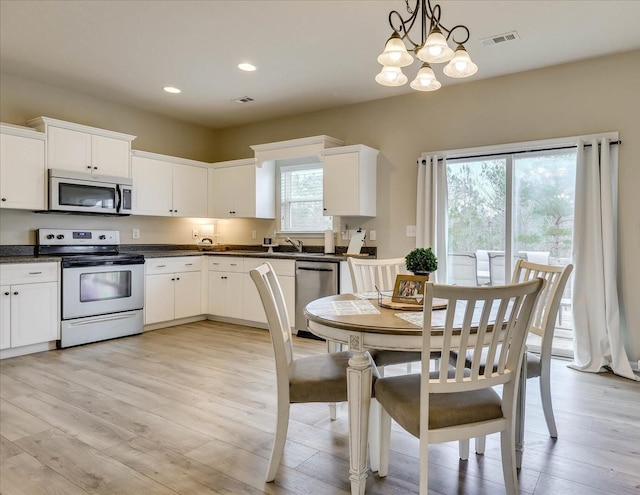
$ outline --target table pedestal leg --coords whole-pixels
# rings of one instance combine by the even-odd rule
[[[522,459],[524,451],[524,440],[525,418],[526,391],[527,371],[527,352],[525,348],[525,353],[523,357],[520,375],[520,380],[516,405],[516,423],[515,442],[516,464],[516,468],[520,469],[522,465]]]
[[[372,372],[371,364],[362,347],[359,335],[352,335],[349,348],[353,352],[347,371],[349,428],[350,473],[351,489],[351,495],[364,495],[367,472],[366,460],[367,456],[367,444],[369,413],[371,398]]]

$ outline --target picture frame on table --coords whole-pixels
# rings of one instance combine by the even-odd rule
[[[428,280],[427,276],[413,275],[397,275],[391,300],[392,302],[410,304],[422,304],[425,286]]]

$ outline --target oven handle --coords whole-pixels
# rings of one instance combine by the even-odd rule
[[[102,261],[98,260],[92,261],[79,261],[71,259],[65,259],[62,263],[63,268],[89,267],[112,266],[118,266],[135,265],[144,264],[144,259],[131,259]]]
[[[90,325],[101,322],[114,321],[125,319],[129,319],[136,314],[133,312],[129,312],[120,314],[113,315],[109,315],[101,317],[93,317],[89,320],[84,320],[82,321],[69,323],[70,325],[75,326],[79,326]]]

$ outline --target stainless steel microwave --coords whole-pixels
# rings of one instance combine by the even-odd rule
[[[132,211],[132,180],[127,178],[96,175],[57,169],[49,169],[49,211],[122,215],[130,215]]]

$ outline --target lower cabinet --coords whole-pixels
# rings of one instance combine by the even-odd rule
[[[59,335],[59,306],[58,263],[25,263],[23,264],[6,264],[0,265],[0,279],[3,284],[0,288],[0,349],[13,348],[57,340]]]
[[[149,324],[196,316],[203,314],[201,303],[202,263],[202,258],[198,256],[191,257],[159,258],[147,259],[145,266],[145,324]]]
[[[244,319],[243,276],[244,259],[218,256],[209,257],[208,267],[209,265],[209,292],[208,313],[212,315],[238,319]]]

